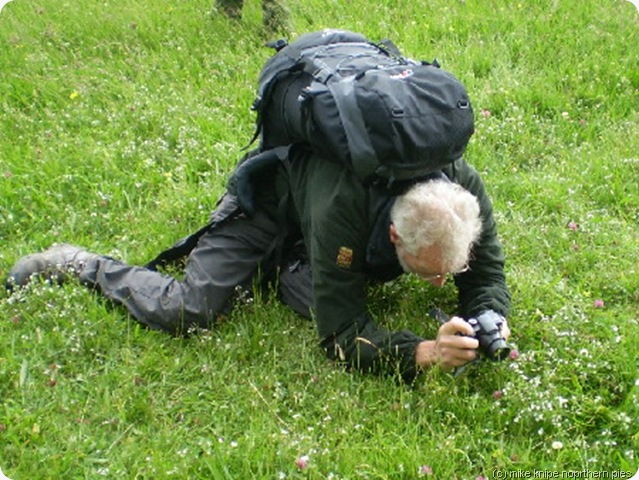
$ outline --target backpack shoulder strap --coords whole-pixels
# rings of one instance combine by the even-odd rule
[[[200,238],[207,232],[236,217],[240,212],[237,200],[234,196],[225,193],[217,202],[214,210],[207,224],[195,232],[181,239],[170,247],[159,254],[152,260],[145,265],[145,268],[155,271],[160,267],[164,267],[173,263],[189,255],[196,246]]]
[[[281,162],[288,162],[289,151],[291,146],[287,145],[248,155],[235,169],[228,182],[228,188],[229,192],[236,196],[241,210],[250,216],[254,214],[256,208],[255,201],[255,195],[252,177],[267,168],[275,165]]]

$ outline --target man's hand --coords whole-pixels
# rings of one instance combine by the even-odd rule
[[[506,319],[504,321],[501,327],[501,333],[504,339],[507,340],[510,336],[511,333]]]
[[[445,370],[450,370],[463,365],[475,359],[477,355],[478,341],[471,336],[474,334],[472,327],[460,317],[454,317],[440,326],[436,340],[424,341],[419,344],[416,350],[416,363],[421,367],[426,368],[434,365],[438,365]],[[508,329],[507,324],[504,328]]]

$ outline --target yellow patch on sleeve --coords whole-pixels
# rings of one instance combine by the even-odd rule
[[[344,268],[346,269],[350,268],[353,260],[353,250],[349,248],[345,247],[340,247],[339,251],[337,256],[336,263],[340,268]]]

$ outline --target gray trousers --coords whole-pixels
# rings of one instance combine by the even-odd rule
[[[194,329],[211,329],[219,315],[227,313],[238,288],[247,288],[260,281],[263,276],[279,272],[277,286],[281,299],[304,317],[309,317],[312,301],[311,276],[310,267],[298,258],[293,258],[283,253],[284,263],[277,266],[278,224],[259,210],[252,218],[240,215],[226,222],[213,226],[203,234],[187,259],[183,279],[179,280],[165,274],[142,267],[129,265],[107,257],[100,257],[86,266],[78,276],[82,283],[95,289],[108,299],[125,307],[136,320],[153,329],[159,329],[175,335],[183,335]]]

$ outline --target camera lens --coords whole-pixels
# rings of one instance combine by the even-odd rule
[[[497,361],[501,361],[506,359],[509,355],[511,350],[503,339],[500,339],[499,341],[492,344],[489,351],[488,355],[491,360]]]

